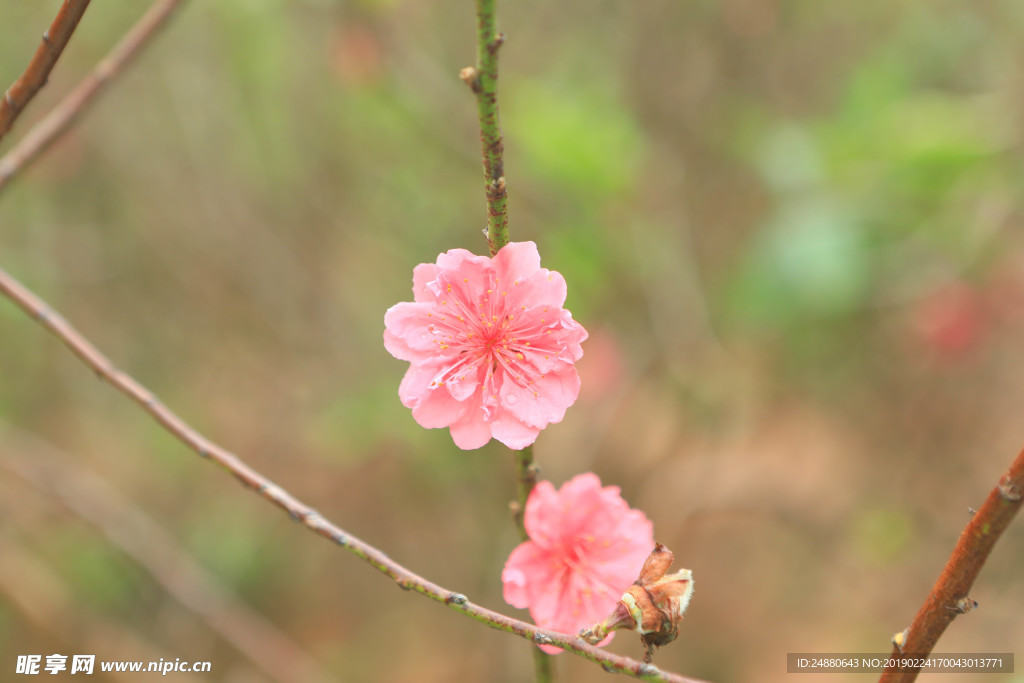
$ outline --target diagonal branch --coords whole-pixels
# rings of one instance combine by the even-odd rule
[[[12,442],[21,455],[10,453],[0,460],[0,469],[6,469],[39,490],[54,497],[70,510],[102,531],[111,542],[147,571],[165,591],[264,671],[269,677],[282,683],[299,680],[310,683],[330,683],[336,681],[317,662],[274,624],[217,581],[215,577],[189,555],[169,532],[142,511],[135,508],[99,475],[75,463],[71,456],[30,435],[15,433],[5,442]],[[0,420],[0,434],[13,431]]]
[[[68,129],[102,91],[105,85],[118,76],[126,65],[130,63],[170,17],[183,0],[158,0],[124,36],[105,58],[100,61],[89,76],[80,83],[44,118],[35,125],[18,144],[0,159],[0,191],[20,171],[32,162]]]
[[[974,515],[961,534],[950,558],[907,632],[903,641],[892,653],[894,658],[903,653],[912,654],[916,659],[930,653],[950,623],[960,614],[969,611],[975,605],[969,597],[970,590],[998,539],[1021,507],[1024,490],[1024,450],[1022,450],[982,506]],[[885,669],[878,683],[911,683],[917,676],[921,667],[901,669],[893,667]]]
[[[279,507],[308,529],[332,541],[363,560],[391,579],[401,588],[414,591],[470,617],[494,629],[511,633],[535,643],[557,646],[600,665],[607,671],[627,674],[639,679],[677,683],[701,683],[697,680],[661,670],[652,665],[610,653],[586,643],[576,636],[543,629],[477,605],[464,596],[429,581],[391,559],[377,548],[353,536],[324,518],[314,509],[297,499],[227,450],[202,436],[171,410],[163,405],[155,395],[130,376],[116,368],[105,356],[61,316],[0,267],[0,292],[57,337],[97,375],[138,405],[175,437],[204,458],[211,460],[233,475],[245,486]]]
[[[9,87],[0,103],[0,140],[8,132],[16,119],[28,103],[46,83],[52,70],[89,4],[90,0],[65,0],[49,28],[42,36],[42,40],[24,73]]]

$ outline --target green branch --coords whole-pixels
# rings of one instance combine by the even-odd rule
[[[464,68],[460,76],[470,87],[476,96],[480,129],[488,220],[487,225],[487,238],[491,256],[495,255],[509,240],[506,184],[504,175],[503,148],[497,97],[498,51],[504,41],[504,35],[496,31],[495,0],[477,0],[478,29],[477,34],[477,66]]]

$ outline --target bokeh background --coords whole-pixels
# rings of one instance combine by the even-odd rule
[[[502,4],[501,101],[513,239],[537,241],[545,264],[569,280],[568,306],[589,331],[579,402],[535,445],[542,476],[557,484],[591,470],[652,519],[656,534],[696,576],[696,594],[678,640],[655,657],[661,667],[719,682],[786,680],[786,652],[885,652],[923,600],[969,517],[1024,443],[1024,239],[1022,228],[1024,4],[1010,0],[913,2],[531,0]],[[422,574],[491,608],[526,617],[501,599],[500,569],[517,541],[505,503],[514,496],[513,458],[500,444],[462,453],[444,430],[419,429],[395,393],[406,364],[389,357],[381,343],[384,310],[410,297],[412,267],[456,246],[484,254],[484,207],[474,100],[456,74],[474,60],[474,6],[466,0],[216,0],[190,3],[133,68],[45,158],[0,194],[0,261],[183,417],[331,519]],[[181,681],[506,682],[531,680],[530,646],[400,590],[363,563],[305,530],[178,444],[9,303],[0,302],[0,669],[10,681],[17,654],[92,653],[102,660],[212,660],[213,673],[167,676]],[[1024,652],[1024,519],[1001,540],[972,592],[981,608],[951,625],[939,652]],[[96,2],[90,8],[46,87],[2,144],[4,152],[98,61],[141,12],[140,2]],[[0,86],[20,74],[59,2],[6,2],[0,27]],[[556,661],[563,681],[605,680],[595,665],[564,654]],[[626,633],[610,649],[639,657],[639,641]],[[985,676],[985,682],[1024,681],[1019,675]]]

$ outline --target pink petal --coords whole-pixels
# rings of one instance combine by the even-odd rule
[[[421,393],[415,405],[411,406],[413,416],[417,423],[426,428],[437,428],[446,427],[460,420],[469,410],[471,402],[460,402],[455,400],[442,385]]]
[[[512,242],[503,247],[493,259],[494,267],[497,275],[503,284],[509,284],[516,280],[525,280],[539,271],[541,260],[536,244],[530,240],[526,242]]]
[[[531,613],[538,625],[565,633],[574,634],[603,620],[612,609],[624,590],[632,582],[627,582],[623,590],[609,591],[605,586],[597,584],[584,575],[575,575],[572,579],[564,583],[564,595],[569,598],[558,605],[558,613],[542,621]],[[549,646],[543,649],[550,654],[557,654],[561,652],[560,648]],[[598,646],[604,646],[611,642],[615,633],[610,633]]]
[[[478,401],[467,401],[468,408],[460,419],[450,424],[450,431],[454,444],[462,450],[474,450],[483,446],[492,438],[490,429],[483,419],[482,411],[474,404]]]
[[[544,576],[531,576],[531,581],[534,589],[531,603],[529,607],[531,616],[536,624],[545,628],[562,631],[566,626],[565,615],[570,613],[571,592],[570,588],[571,572],[563,570]]]
[[[618,495],[618,487],[601,488],[600,480],[592,473],[584,473],[575,477],[564,484],[559,492],[563,507],[561,523],[561,532],[564,538],[570,541],[576,537],[584,538],[590,535],[600,535],[603,539],[617,519],[623,508],[629,509]],[[606,491],[613,496],[604,496]]]
[[[580,630],[601,621],[611,610],[618,597],[606,596],[596,599],[589,581],[585,576],[577,572],[565,571],[561,577],[545,582],[543,591],[535,595],[533,603],[530,607],[531,616],[538,625],[565,633],[575,634]]]
[[[531,540],[546,548],[550,548],[561,541],[560,529],[562,510],[562,504],[552,484],[545,480],[537,483],[528,499],[524,515],[524,525]]]
[[[439,369],[439,364],[423,364],[415,363],[410,365],[401,382],[398,393],[403,405],[409,408],[416,408],[431,390],[430,386]]]
[[[614,520],[594,521],[606,525],[606,535],[600,541],[587,545],[586,557],[593,567],[593,576],[611,587],[613,593],[620,594],[632,584],[654,546],[653,535],[653,526],[643,513],[623,506]]]
[[[385,314],[385,333],[384,337],[385,347],[391,354],[398,358],[411,361],[423,356],[430,357],[440,355],[437,335],[431,331],[430,327],[434,322],[433,314],[435,310],[434,304],[403,302],[390,307]]]
[[[476,319],[480,314],[479,304],[481,299],[486,293],[487,289],[492,287],[493,268],[487,267],[482,267],[478,264],[469,264],[469,266],[456,271],[445,271],[437,277],[437,287],[441,300],[448,300],[453,306],[457,303],[462,305],[462,311],[467,318]]]
[[[491,259],[485,256],[478,256],[464,249],[458,248],[447,251],[439,255],[436,264],[439,269],[445,271],[459,271],[465,269],[470,270],[486,268],[490,262]]]
[[[385,349],[395,357],[401,360],[412,361],[416,356],[417,352],[408,346],[402,338],[394,334],[390,330],[384,329],[383,338]]]
[[[612,551],[605,553],[603,557],[590,556],[589,560],[593,564],[592,577],[608,587],[609,592],[613,593],[616,598],[626,591],[635,580],[646,558],[653,546],[653,541],[649,542],[650,536],[643,543],[636,546],[618,546]]]
[[[474,365],[469,365],[462,368],[451,376],[445,383],[447,390],[454,399],[461,402],[467,400],[480,390],[485,369]]]
[[[603,581],[597,579],[589,573],[576,575],[574,586],[573,606],[571,611],[572,621],[566,625],[573,630],[569,633],[576,633],[582,629],[595,624],[604,619],[612,610],[624,591],[630,586],[633,580],[628,580],[624,585],[608,587]]]
[[[540,430],[550,424],[562,421],[567,408],[574,403],[579,393],[580,383],[579,377],[574,368],[570,366],[561,374],[552,373],[536,379],[532,385],[524,388],[514,382],[506,381],[502,386],[500,392],[503,408],[509,415],[526,425]]]
[[[574,330],[562,328],[562,309],[545,304],[522,306],[516,313],[515,325],[513,332],[518,344],[531,352],[530,356],[531,362],[541,363],[543,360],[558,360],[562,351],[569,344],[577,344],[576,339],[577,334]],[[571,362],[573,360],[570,353],[564,360]],[[544,355],[551,358],[545,359]]]
[[[523,423],[507,412],[499,412],[491,422],[490,427],[493,437],[510,448],[520,450],[534,443],[539,435],[540,429]]]
[[[518,608],[527,608],[533,598],[533,589],[539,583],[546,583],[553,579],[552,564],[550,554],[532,541],[526,541],[515,548],[510,555],[502,572],[503,590],[504,599],[511,605]]]
[[[413,286],[414,300],[417,302],[428,302],[433,303],[436,298],[428,287],[428,283],[435,280],[440,269],[434,264],[419,264],[414,268],[413,275]]]
[[[512,287],[508,290],[511,303],[520,306],[547,306],[556,313],[564,304],[567,293],[567,286],[563,276],[559,272],[542,269],[526,277],[513,280]]]
[[[572,356],[573,361],[579,360],[583,354],[581,343],[589,337],[588,332],[577,322],[572,317],[570,310],[563,309],[561,312],[561,319],[560,321],[563,332],[562,337]]]

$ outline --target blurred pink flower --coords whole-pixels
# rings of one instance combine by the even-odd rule
[[[462,449],[477,449],[493,437],[511,448],[521,449],[533,443],[543,427],[560,421],[579,393],[580,381],[574,364],[583,354],[580,344],[588,334],[563,307],[567,286],[561,274],[540,267],[540,256],[533,241],[508,244],[492,258],[477,256],[458,248],[439,255],[436,264],[419,264],[413,271],[414,302],[403,302],[391,307],[385,315],[384,345],[393,356],[411,363],[399,388],[400,399],[420,425],[427,428],[449,427],[454,443]]]
[[[622,387],[627,378],[626,364],[622,346],[613,333],[606,328],[591,329],[587,342],[587,355],[579,364],[579,369],[588,380],[581,390],[580,402],[598,402],[604,400],[613,399]]]
[[[950,360],[968,354],[982,342],[990,325],[990,313],[986,308],[983,293],[962,282],[955,282],[941,289],[918,304],[913,313],[913,330],[918,341],[938,360]]]
[[[529,539],[513,550],[502,572],[505,600],[516,608],[528,608],[535,623],[545,628],[571,634],[602,620],[616,605],[620,597],[634,581],[654,545],[652,524],[641,511],[630,509],[620,495],[620,489],[613,486],[602,488],[599,478],[591,472],[573,478],[556,491],[549,481],[538,482],[527,502],[524,520]],[[540,646],[550,653],[561,652],[558,647]]]

